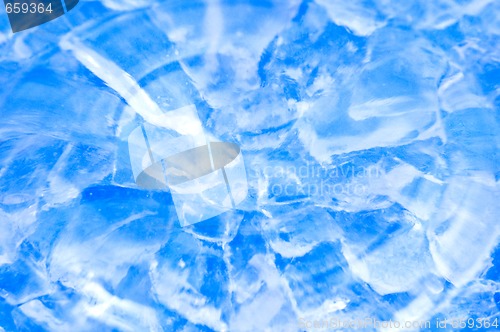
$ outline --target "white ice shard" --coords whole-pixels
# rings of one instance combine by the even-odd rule
[[[331,20],[338,25],[347,27],[357,35],[362,36],[369,36],[377,29],[386,24],[378,17],[377,11],[373,8],[368,8],[363,1],[358,0],[354,1],[326,0],[316,0],[317,3],[325,8]]]

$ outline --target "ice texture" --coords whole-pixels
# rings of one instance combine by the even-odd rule
[[[447,319],[500,320],[500,157],[500,3],[493,0],[390,1],[386,0],[258,0],[131,1],[81,1],[69,14],[36,28],[12,35],[5,12],[0,12],[0,331],[314,331],[313,322],[373,320],[408,322],[432,322],[432,331],[453,330],[452,325],[438,329],[434,323]],[[135,184],[128,146],[129,133],[141,126],[162,132],[174,131],[180,121],[191,123],[187,113],[178,118],[168,117],[168,112],[195,104],[206,137],[239,144],[248,177],[248,196],[238,208],[197,224],[181,227],[170,191],[141,189]],[[163,146],[160,134],[154,144],[167,152],[183,146]],[[364,331],[388,330],[371,324]]]

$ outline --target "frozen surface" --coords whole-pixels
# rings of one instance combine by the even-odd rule
[[[42,26],[12,35],[2,8],[0,18],[0,331],[300,331],[313,321],[376,319],[380,321],[431,321],[436,332],[435,321],[455,318],[500,320],[500,157],[500,7],[495,0],[373,1],[308,0],[230,1],[83,1],[67,15]],[[173,127],[184,118],[164,120],[168,112],[194,103],[206,134],[241,146],[250,192],[238,209],[181,229],[170,191],[141,190],[135,185],[127,144],[128,135],[139,125]]]

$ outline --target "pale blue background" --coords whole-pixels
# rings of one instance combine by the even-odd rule
[[[0,331],[298,331],[306,321],[338,319],[416,320],[431,321],[434,331],[455,330],[435,328],[436,319],[500,318],[499,196],[500,16],[498,2],[492,0],[378,1],[156,1],[83,1],[67,15],[39,27],[13,35],[3,9],[0,16]],[[131,105],[132,90],[121,82],[135,83],[163,112],[194,103],[208,135],[240,144],[244,155],[250,193],[239,209],[190,227],[180,228],[169,192],[139,190],[133,181],[127,149],[127,134],[144,121],[145,99]]]

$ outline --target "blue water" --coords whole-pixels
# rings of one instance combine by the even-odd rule
[[[333,331],[342,322],[372,321],[343,329],[366,331],[407,330],[455,331],[459,329],[493,331],[500,322],[500,160],[500,5],[495,0],[375,1],[300,0],[280,1],[102,1],[81,1],[71,12],[39,27],[13,34],[3,8],[0,16],[0,331]],[[143,190],[135,184],[128,153],[128,135],[138,126],[152,121],[154,110],[165,112],[194,104],[208,136],[240,145],[245,162],[249,190],[247,198],[236,209],[188,227],[181,228],[169,190]],[[388,321],[414,326],[406,329],[385,328]]]

